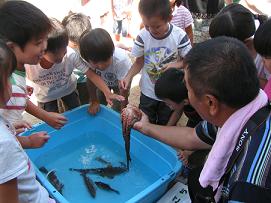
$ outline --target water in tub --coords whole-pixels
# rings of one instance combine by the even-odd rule
[[[103,182],[107,184],[112,188],[120,192],[120,194],[113,192],[103,190],[95,185],[96,191],[96,196],[94,200],[90,195],[82,177],[78,172],[68,170],[71,168],[78,168],[82,169],[91,168],[96,168],[109,167],[104,163],[97,161],[97,157],[100,157],[104,160],[111,162],[112,166],[123,166],[120,162],[125,161],[123,155],[123,148],[117,143],[105,136],[100,132],[90,132],[92,133],[87,133],[61,145],[58,145],[57,148],[51,150],[47,153],[42,155],[42,157],[37,159],[36,164],[38,168],[43,166],[50,170],[55,170],[58,179],[64,184],[63,195],[70,203],[77,202],[83,203],[86,202],[125,202],[143,190],[156,180],[159,179],[158,175],[152,169],[145,165],[135,157],[132,156],[132,163],[129,171],[121,174],[117,175],[112,179],[106,177],[102,177],[96,174],[86,174],[95,182]]]

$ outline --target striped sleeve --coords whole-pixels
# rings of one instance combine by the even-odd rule
[[[134,43],[134,45],[132,49],[132,56],[136,57],[140,57],[144,55],[144,42],[141,37],[141,36],[138,35]]]
[[[187,35],[185,34],[183,38],[180,41],[178,45],[178,52],[181,57],[184,57],[189,51],[192,47],[189,39]]]
[[[179,9],[182,14],[182,16],[184,20],[184,27],[186,28],[191,25],[193,24],[193,19],[191,14],[189,10],[183,6],[180,6]]]
[[[267,187],[267,185],[270,185],[270,175],[269,175],[271,170],[270,168],[271,158],[271,131],[270,127],[271,121],[270,116],[269,116],[265,123],[265,128],[263,133],[262,131],[262,136],[257,136],[257,139],[253,137],[252,143],[250,147],[250,150],[254,152],[254,156],[250,161],[250,165],[248,173],[246,180],[246,182],[251,183],[255,185],[259,185],[263,187]],[[269,184],[265,185],[268,180]],[[258,146],[253,148],[252,147],[252,146]],[[267,177],[269,176],[269,180]]]
[[[217,127],[211,124],[206,121],[201,121],[195,128],[196,133],[200,140],[201,140],[206,143],[210,145],[213,145],[215,141],[217,132]]]
[[[190,11],[183,6],[179,6],[181,7],[177,7],[175,8],[176,12],[173,15],[173,17],[171,23],[177,26],[178,27],[182,28],[183,30],[189,26],[192,25],[193,21],[192,15],[191,15]]]

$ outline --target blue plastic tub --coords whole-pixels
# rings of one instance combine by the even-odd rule
[[[87,112],[87,104],[64,114],[68,119],[68,123],[60,130],[56,130],[43,123],[37,125],[25,134],[26,135],[39,131],[47,131],[51,137],[47,144],[43,148],[27,150],[28,155],[34,164],[37,173],[37,177],[53,198],[62,203],[72,202],[76,203],[80,202],[114,202],[118,203],[123,202],[144,202],[148,203],[153,202],[160,198],[166,191],[169,183],[176,177],[181,168],[181,164],[178,160],[175,150],[168,146],[155,140],[143,135],[136,131],[132,130],[131,137],[131,162],[129,172],[118,175],[111,179],[93,174],[87,175],[94,181],[101,181],[106,183],[121,193],[119,194],[102,190],[96,187],[96,198],[92,198],[88,192],[83,180],[79,173],[69,170],[69,168],[94,168],[107,167],[102,163],[97,161],[96,158],[101,157],[105,160],[110,161],[113,166],[120,166],[122,162],[126,163],[126,159],[122,134],[119,114],[103,106],[101,107],[101,111],[95,116],[90,116]],[[64,184],[63,195],[60,194],[50,183],[47,179],[45,174],[37,170],[43,166],[50,170],[54,170],[59,180]]]

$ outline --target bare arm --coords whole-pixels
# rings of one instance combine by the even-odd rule
[[[88,112],[92,115],[96,115],[100,110],[100,103],[96,93],[97,88],[93,82],[89,80],[87,80],[87,87],[90,99],[89,97],[89,105],[90,103],[88,110]]]
[[[112,94],[110,90],[100,76],[99,76],[90,69],[85,73],[87,77],[91,82],[95,84],[95,86],[101,90],[104,94],[108,103],[111,105],[112,105],[112,100],[116,100],[114,99],[121,101],[125,99],[122,96],[114,94]]]
[[[191,46],[193,46],[193,32],[192,25],[189,25],[189,26],[185,28],[185,32],[186,32],[190,40]]]
[[[67,119],[62,115],[58,113],[52,112],[48,112],[41,108],[35,105],[29,100],[27,100],[27,102],[26,111],[30,114],[45,122],[49,125],[57,129],[59,129],[64,126],[67,121]]]
[[[17,178],[15,178],[11,180],[2,184],[0,184],[0,203],[17,203],[19,202],[18,197],[17,179]]]
[[[168,124],[167,122],[167,126],[176,126],[177,123],[181,117],[183,112],[183,109],[179,109],[181,110],[174,110],[172,114],[169,119]]]
[[[125,99],[125,100],[121,102],[121,110],[127,106],[128,102],[128,98],[130,90],[131,85],[131,81],[127,89],[123,89],[121,86],[120,82],[119,80],[119,85],[120,95],[122,95]]]
[[[115,0],[111,0],[111,6],[112,16],[114,20],[116,15],[114,8],[114,2],[113,1]]]
[[[94,83],[90,80],[87,80],[87,88],[89,95],[89,101],[92,102],[97,101],[99,102],[96,92],[97,88]]]
[[[35,133],[28,136],[17,136],[17,138],[24,149],[38,148],[43,146],[49,139],[51,137],[47,134],[48,133],[43,131],[41,132]]]
[[[103,80],[102,79],[102,78],[95,73],[90,69],[85,73],[88,79],[98,88],[102,91],[105,95],[106,96],[110,94],[111,94],[110,90]]]
[[[128,89],[134,76],[139,73],[142,68],[143,68],[144,62],[144,56],[140,56],[142,57],[137,57],[135,61],[125,77],[123,81],[122,79],[120,82],[121,84],[121,88],[126,89]]]
[[[184,127],[170,126],[162,126],[149,123],[146,115],[144,113],[140,122],[135,123],[134,128],[135,129],[139,131],[148,136],[160,141],[173,147],[178,148],[184,150],[190,150],[209,149],[212,147],[199,139],[196,133],[195,128]]]

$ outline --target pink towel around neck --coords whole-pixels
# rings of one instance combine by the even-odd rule
[[[258,110],[262,107],[266,105],[268,101],[268,97],[264,91],[260,89],[258,96],[252,101],[247,105],[238,110],[229,117],[222,127],[218,132],[214,145],[213,145],[206,162],[200,175],[199,181],[202,187],[206,187],[209,185],[213,187],[213,191],[217,189],[219,182],[225,171],[227,164],[236,144],[238,138],[241,130],[252,115]],[[216,200],[218,200],[220,196],[217,192],[216,196]]]
[[[267,95],[270,101],[271,99],[271,78],[270,78],[267,83],[265,87],[264,86],[264,90]]]

